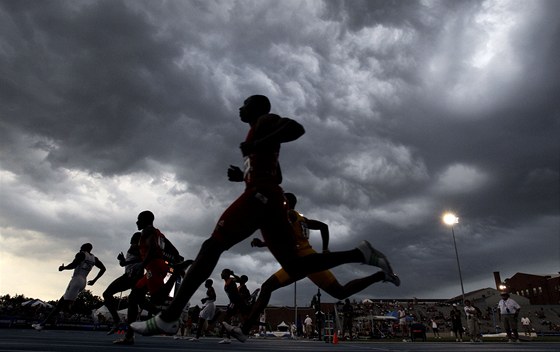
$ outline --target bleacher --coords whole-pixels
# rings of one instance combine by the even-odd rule
[[[406,310],[409,323],[419,322],[427,326],[428,337],[433,337],[430,320],[433,319],[437,322],[439,330],[441,336],[450,336],[451,330],[450,312],[453,308],[453,303],[456,303],[463,316],[463,326],[466,330],[466,323],[461,298],[452,300],[420,300],[416,299],[408,300],[404,299],[386,300],[368,300],[366,304],[358,302],[355,306],[355,326],[363,326],[365,317],[369,316],[393,314],[401,306]],[[535,334],[560,334],[560,305],[530,305],[527,299],[512,294],[512,298],[518,301],[522,307],[519,319],[526,316],[530,318],[532,330]],[[484,334],[493,334],[502,332],[500,318],[495,308],[499,299],[499,294],[484,295],[489,292],[481,290],[465,298],[471,300],[482,312],[480,332]],[[392,323],[395,335],[400,336],[398,322]],[[519,332],[523,333],[523,328],[519,322]],[[360,335],[366,335],[362,331]]]

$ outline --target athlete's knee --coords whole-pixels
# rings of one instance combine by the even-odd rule
[[[113,297],[113,293],[108,291],[109,290],[105,290],[102,295],[102,296],[106,302],[111,300]]]

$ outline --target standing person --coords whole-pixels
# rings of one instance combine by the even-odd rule
[[[531,322],[529,317],[527,316],[521,318],[521,323],[524,329],[525,336],[531,336]]]
[[[178,333],[174,337],[174,339],[183,339],[190,334],[191,327],[192,323],[189,312],[189,305],[187,305],[183,310],[180,319],[180,327]]]
[[[114,297],[116,293],[125,291],[133,288],[138,281],[144,276],[144,269],[142,266],[142,260],[140,256],[139,243],[141,232],[135,232],[130,240],[130,246],[125,256],[121,251],[117,257],[117,258],[121,267],[125,266],[125,272],[119,277],[114,280],[106,289],[103,293],[104,303],[113,318],[113,326],[107,334],[108,335],[113,334],[119,330],[120,318],[117,312],[117,303]]]
[[[406,321],[406,311],[403,306],[400,306],[398,312],[397,312],[399,316],[399,326],[401,330],[401,336],[403,339],[403,341],[407,339],[408,337],[408,325]]]
[[[305,330],[305,334],[308,339],[311,339],[313,334],[313,325],[312,318],[307,315],[304,321]]]
[[[434,338],[442,339],[439,333],[439,328],[437,322],[432,317],[431,321],[431,325],[434,336]]]
[[[463,328],[461,316],[461,311],[458,310],[457,305],[458,304],[453,304],[453,307],[450,313],[450,315],[452,326],[452,330],[455,336],[456,340],[456,342],[461,342],[463,341],[462,336],[463,338]]]
[[[479,310],[474,306],[470,300],[465,300],[465,305],[464,309],[466,317],[467,323],[468,333],[470,337],[470,342],[482,342],[479,338],[479,313],[478,315]]]
[[[258,330],[260,335],[265,335],[266,337],[266,313],[264,312],[260,314],[259,321],[259,325]],[[297,336],[297,332],[296,330],[296,334]]]
[[[164,333],[173,334],[178,330],[178,319],[183,308],[203,281],[211,275],[222,253],[260,229],[263,237],[270,251],[283,268],[297,281],[311,273],[328,269],[346,263],[364,263],[369,265],[378,266],[387,261],[384,255],[373,248],[367,241],[363,241],[358,248],[344,252],[318,253],[302,257],[298,256],[292,228],[286,216],[284,202],[284,193],[280,185],[282,177],[279,161],[280,145],[297,139],[305,133],[303,126],[293,120],[270,113],[270,101],[264,95],[253,95],[245,100],[243,106],[238,110],[242,122],[249,124],[250,128],[245,141],[241,143],[240,147],[244,160],[244,170],[232,165],[228,170],[228,179],[233,182],[245,182],[245,190],[225,211],[220,218],[212,234],[202,245],[178,292],[168,308],[155,317],[145,322],[135,322],[130,326],[143,335],[151,335]],[[269,297],[264,297],[261,291],[261,305],[255,304],[255,309],[263,310]],[[235,330],[236,338],[244,341],[246,337],[238,338],[243,332]]]
[[[206,297],[201,299],[203,306],[202,310],[200,311],[197,325],[197,329],[196,336],[188,341],[198,342],[203,333],[206,329],[205,324],[209,321],[213,320],[215,313],[216,307],[215,309],[216,293],[213,287],[213,280],[208,278],[205,282],[206,292]]]
[[[86,285],[94,285],[97,280],[105,273],[106,269],[104,265],[96,256],[91,253],[93,247],[91,243],[86,243],[81,246],[80,250],[75,256],[73,261],[67,265],[62,264],[58,269],[59,271],[68,270],[74,270],[72,277],[63,296],[60,298],[55,307],[43,321],[36,324],[32,324],[32,327],[37,330],[42,330],[47,323],[59,312],[65,310],[70,310],[71,306],[81,292],[85,289]],[[93,280],[86,281],[88,275],[94,266],[98,268],[99,272]]]
[[[343,306],[342,310],[343,316],[343,322],[342,337],[346,337],[346,333],[348,333],[349,339],[352,339],[353,324],[353,320],[354,312],[353,307],[348,298],[346,298],[345,303]]]
[[[511,299],[508,292],[501,292],[501,299],[498,303],[498,310],[503,322],[503,327],[506,332],[508,338],[508,342],[513,342],[513,340],[520,342],[518,333],[517,322],[519,314],[521,307],[515,300]]]
[[[401,337],[403,338],[403,342],[404,342],[408,341],[409,333],[408,329],[407,314],[405,308],[401,305],[398,311],[399,322],[399,326],[401,330]]]
[[[140,266],[145,270],[145,274],[139,279],[131,290],[129,296],[127,316],[127,321],[128,325],[137,320],[139,305],[143,305],[148,291],[151,297],[149,310],[153,311],[157,310],[156,305],[162,303],[167,297],[173,285],[175,278],[166,285],[164,281],[170,269],[170,267],[163,251],[162,244],[166,242],[165,237],[154,225],[155,215],[150,211],[143,211],[138,215],[136,224],[140,234],[138,241],[138,248],[141,260]],[[124,338],[116,340],[112,343],[123,345],[130,345],[134,344],[134,331],[128,328]],[[179,271],[174,274],[179,276]],[[190,261],[185,261],[185,263],[190,263]]]

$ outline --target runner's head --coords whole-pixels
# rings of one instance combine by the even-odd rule
[[[229,278],[230,278],[230,276],[234,273],[231,270],[226,268],[227,269],[223,269],[223,271],[221,273],[221,278],[225,280]]]
[[[80,251],[82,251],[90,253],[93,248],[92,244],[90,243],[86,243],[81,246]]]
[[[141,230],[149,226],[153,226],[154,218],[155,220],[154,214],[150,211],[142,211],[138,216],[137,221],[136,223],[139,230]]]
[[[213,280],[211,279],[207,279],[205,282],[205,287],[209,288],[210,287],[213,285]]]
[[[294,209],[296,204],[297,204],[297,198],[293,193],[289,193],[288,192],[284,193],[284,196],[290,209]]]
[[[239,109],[239,116],[243,122],[250,123],[259,117],[266,114],[270,113],[271,105],[269,99],[263,95],[254,95],[249,97],[245,100],[243,105]]]

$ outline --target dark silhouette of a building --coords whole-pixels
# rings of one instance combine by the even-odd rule
[[[545,275],[545,276],[522,273],[517,273],[510,278],[508,278],[502,281],[499,272],[494,272],[494,276],[496,284],[496,289],[502,290],[501,284],[502,285],[506,286],[508,291],[527,298],[534,305],[539,305],[560,304],[560,275]]]

